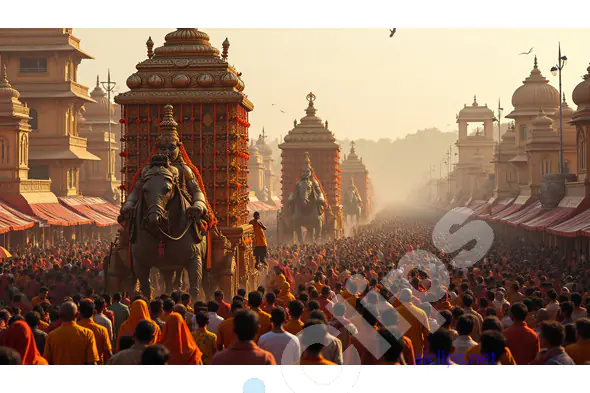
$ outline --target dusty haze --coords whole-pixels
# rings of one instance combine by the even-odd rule
[[[368,166],[381,200],[397,199],[416,183],[427,179],[430,164],[435,165],[434,177],[438,177],[440,160],[454,137],[446,133],[456,131],[455,114],[466,104],[471,104],[475,93],[481,106],[486,103],[495,111],[500,97],[506,115],[512,108],[510,102],[513,92],[529,74],[536,53],[542,73],[557,87],[558,83],[549,70],[556,62],[558,40],[569,60],[563,75],[563,89],[571,106],[571,92],[585,72],[590,60],[587,44],[590,40],[590,29],[399,29],[394,37],[389,39],[389,29],[203,29],[209,34],[212,44],[220,50],[223,39],[230,39],[229,61],[242,73],[248,96],[256,106],[250,117],[252,135],[256,137],[263,127],[271,140],[285,135],[292,127],[293,119],[304,117],[305,95],[312,90],[317,97],[318,116],[328,121],[338,140],[367,139],[356,146]],[[93,88],[98,73],[104,80],[108,67],[120,93],[126,90],[125,79],[135,71],[135,65],[146,58],[145,42],[150,34],[157,48],[163,43],[165,34],[175,29],[74,29],[74,34],[80,38],[83,49],[96,58],[82,62],[79,73],[79,81]],[[443,132],[418,135],[412,139],[395,141],[418,131],[435,127]],[[533,47],[532,55],[517,55]],[[345,143],[342,151],[348,153],[349,145]]]

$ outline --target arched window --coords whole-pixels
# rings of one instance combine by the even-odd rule
[[[32,131],[38,131],[38,113],[36,109],[30,108],[29,116],[30,116],[29,124],[30,124]]]
[[[4,138],[0,138],[0,164],[8,164],[9,162],[9,146],[8,141]]]
[[[520,128],[520,140],[525,141],[527,138],[527,126],[525,125],[521,125]]]

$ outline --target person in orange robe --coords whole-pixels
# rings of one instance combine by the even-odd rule
[[[304,305],[300,301],[294,300],[288,303],[288,308],[291,319],[282,326],[288,332],[296,336],[303,328],[304,324],[301,319],[302,315],[304,311]]]
[[[576,321],[577,341],[576,343],[568,345],[565,349],[566,352],[572,359],[578,365],[588,364],[586,363],[590,361],[590,319],[586,318],[581,318]]]
[[[92,365],[97,364],[100,360],[97,349],[94,334],[91,330],[80,326],[76,323],[79,314],[76,304],[70,301],[67,301],[60,306],[59,313],[59,319],[61,323],[58,327],[47,335],[44,350],[43,356],[48,363],[52,365]]]
[[[234,320],[233,316],[226,319],[221,322],[218,327],[216,343],[217,349],[219,351],[229,348],[229,346],[238,340],[236,335],[233,330],[234,324]],[[239,310],[244,308],[243,303],[235,301],[231,305],[231,311],[234,316]]]
[[[415,352],[415,356],[423,356],[425,342],[426,338],[429,334],[429,323],[428,318],[425,312],[413,304],[412,300],[413,300],[412,292],[409,288],[405,288],[401,291],[399,299],[402,304],[398,307],[396,309],[400,317],[406,320],[411,326],[405,334],[411,341]]]
[[[255,341],[257,342],[261,335],[271,331],[272,327],[271,319],[269,314],[261,309],[260,307],[262,303],[262,294],[257,291],[253,291],[248,294],[248,301],[251,310],[256,312],[259,316],[259,322],[260,326]]]
[[[42,287],[39,292],[39,295],[32,298],[31,303],[32,307],[35,307],[40,305],[43,303],[51,304],[47,298],[48,293],[48,289],[46,287]]]
[[[281,285],[279,294],[276,298],[285,305],[285,308],[292,301],[296,300],[295,296],[290,292],[290,288],[291,288],[290,284],[286,281],[284,281]]]
[[[133,336],[137,324],[142,320],[147,320],[152,322],[155,326],[154,340],[148,345],[153,345],[159,340],[161,332],[158,326],[150,317],[147,304],[144,300],[138,299],[132,303],[129,317],[121,326],[118,333],[117,338],[116,350],[119,351],[120,342],[120,338],[124,336]]]
[[[95,309],[94,302],[88,298],[80,302],[79,313],[80,311],[80,320],[78,321],[78,325],[91,330],[94,334],[97,349],[100,359],[99,364],[106,364],[109,359],[112,355],[112,347],[108,331],[105,327],[94,322],[93,317],[95,313]]]
[[[38,350],[31,330],[25,321],[19,320],[12,323],[0,336],[0,346],[10,347],[16,351],[21,355],[22,363],[24,365],[47,365],[48,363],[41,355]]]
[[[202,365],[202,354],[194,340],[188,327],[184,319],[180,314],[173,312],[169,317],[164,327],[161,340],[158,342],[163,345],[169,350],[170,354],[168,364],[173,365]]]

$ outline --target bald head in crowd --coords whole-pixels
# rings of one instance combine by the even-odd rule
[[[78,314],[78,308],[74,302],[65,302],[60,306],[59,313],[60,319],[64,322],[71,322],[75,320],[77,318]]]

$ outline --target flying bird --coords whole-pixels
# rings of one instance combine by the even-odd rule
[[[281,113],[286,113],[282,110],[280,110]]]
[[[527,52],[523,52],[518,55],[527,55],[531,54],[532,50],[533,52],[534,47],[531,47],[529,51]]]
[[[395,28],[391,29],[390,30],[390,36],[389,36],[390,38],[393,37],[396,32],[397,29]]]
[[[277,105],[273,103],[274,104],[270,104],[273,106]]]

